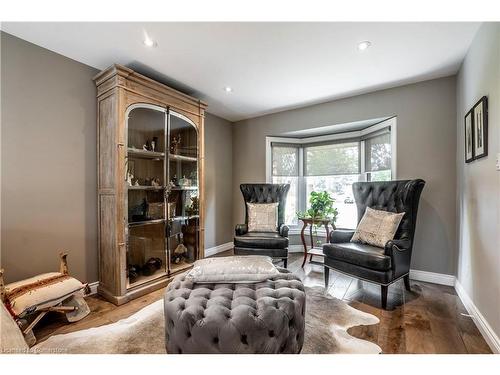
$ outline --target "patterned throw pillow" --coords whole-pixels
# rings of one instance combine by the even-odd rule
[[[393,239],[395,234],[404,215],[404,213],[395,213],[372,209],[367,207],[365,212],[350,242],[356,242],[368,244],[374,246],[383,248],[388,241]]]
[[[278,203],[247,203],[248,219],[248,232],[276,232],[277,230]]]

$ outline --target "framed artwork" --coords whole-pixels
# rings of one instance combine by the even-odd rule
[[[471,109],[465,116],[465,162],[468,163],[474,160],[474,139],[473,118],[473,114]]]
[[[483,96],[474,106],[472,109],[472,114],[473,116],[472,123],[474,131],[473,137],[474,149],[474,159],[478,159],[487,156],[488,152],[488,118],[487,97]]]

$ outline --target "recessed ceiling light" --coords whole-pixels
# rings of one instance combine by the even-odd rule
[[[150,47],[148,48],[156,47],[157,45],[157,43],[151,38],[146,34],[145,34],[143,42],[145,46]]]
[[[358,44],[358,50],[363,51],[367,49],[371,46],[371,42],[369,41],[363,41]]]
[[[225,86],[224,89],[225,92],[230,93],[234,90],[230,87],[228,86]]]

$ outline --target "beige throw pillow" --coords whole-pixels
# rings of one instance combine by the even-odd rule
[[[277,231],[278,203],[247,203],[248,219],[248,232],[273,232]]]
[[[404,215],[404,213],[395,213],[372,209],[367,206],[365,213],[358,226],[350,242],[359,242],[383,248],[388,241],[393,239],[395,234]]]

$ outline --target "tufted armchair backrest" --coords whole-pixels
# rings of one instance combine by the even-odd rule
[[[246,202],[251,203],[273,203],[278,202],[278,227],[282,225],[285,219],[285,210],[287,194],[290,188],[290,184],[241,184],[240,187],[245,203],[245,224],[248,224],[248,215]]]
[[[379,210],[399,213],[403,212],[405,213],[394,239],[405,239],[413,243],[419,200],[425,181],[420,178],[415,180],[386,181],[380,182],[357,182],[353,184],[353,192],[358,212],[358,223],[364,215],[367,206],[368,207]]]

